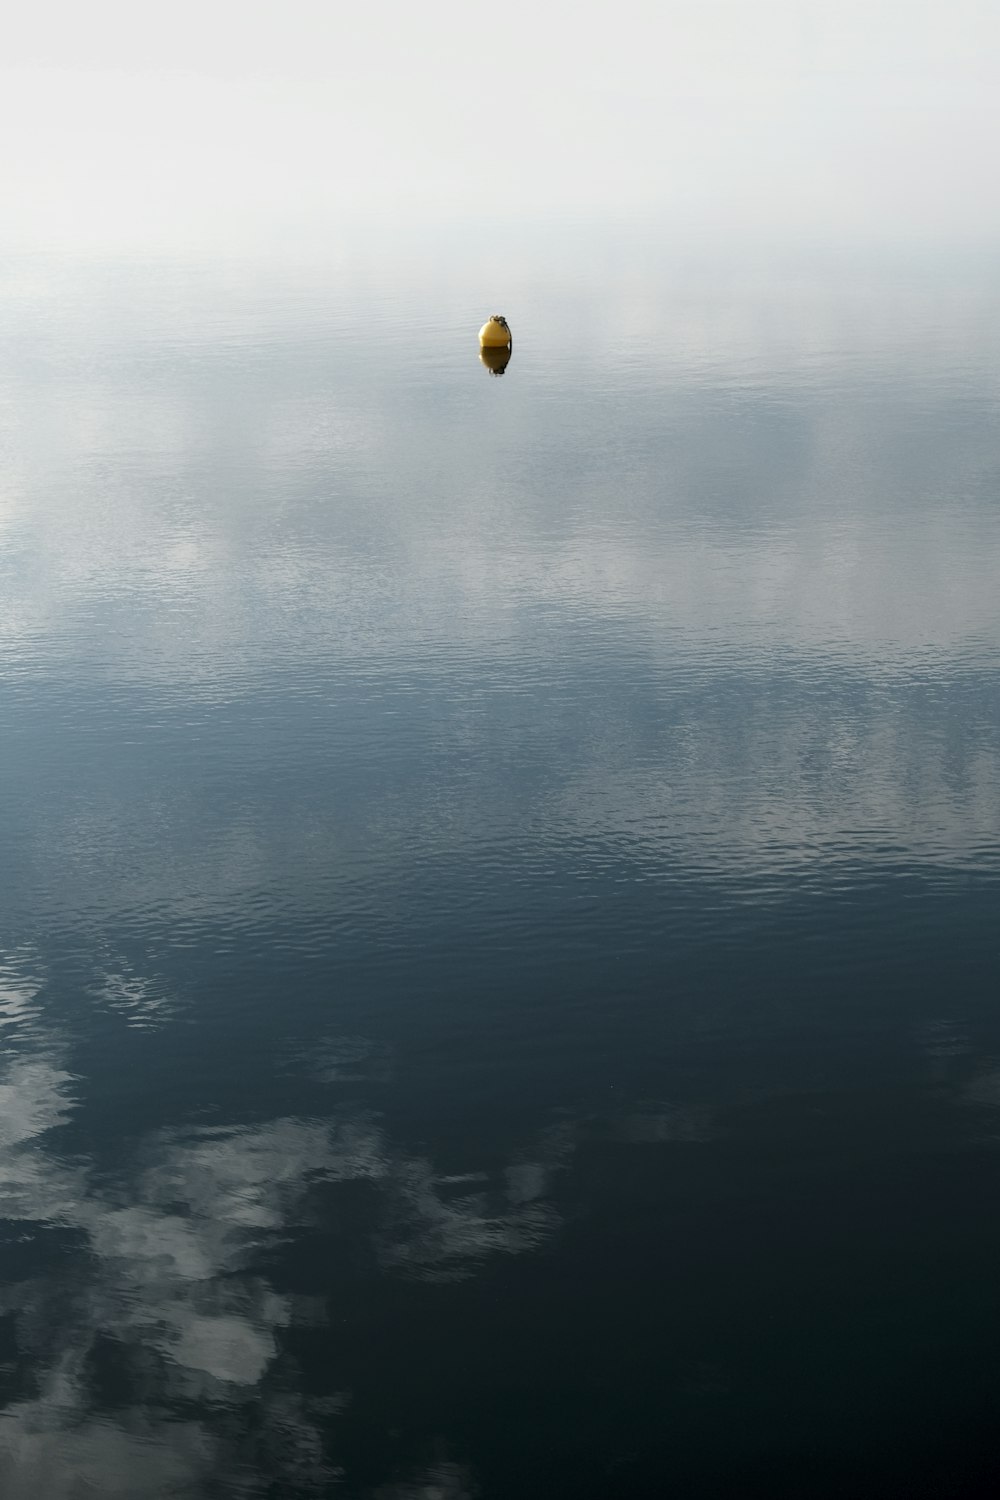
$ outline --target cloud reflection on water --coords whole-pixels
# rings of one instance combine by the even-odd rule
[[[741,1066],[726,1104],[695,1096],[684,1102],[622,1100],[622,1108],[599,1115],[565,1113],[549,1119],[501,1162],[444,1171],[429,1154],[401,1146],[376,1111],[335,1101],[332,1114],[209,1127],[171,1125],[128,1140],[112,1159],[72,1150],[72,1125],[86,1122],[95,1098],[57,1021],[12,1040],[0,1089],[0,1202],[9,1279],[0,1299],[0,1320],[12,1320],[16,1357],[3,1367],[8,1394],[0,1422],[0,1483],[11,1500],[42,1494],[68,1500],[86,1483],[111,1496],[264,1496],[275,1483],[300,1496],[358,1492],[345,1473],[340,1445],[353,1417],[350,1360],[341,1387],[319,1390],[304,1376],[296,1350],[303,1335],[327,1339],[334,1350],[360,1274],[379,1286],[395,1279],[456,1292],[505,1257],[525,1257],[553,1246],[568,1220],[600,1211],[600,1197],[578,1200],[573,1172],[595,1145],[602,1152],[699,1151],[728,1139],[740,1154],[746,1132],[781,1139],[786,1101]],[[929,1021],[914,1033],[934,1092],[957,1106],[958,1137],[995,1144],[996,1071],[948,1021]],[[386,1051],[363,1037],[330,1035],[290,1065],[338,1090],[386,1081]],[[472,1471],[451,1459],[401,1463],[395,1446],[393,1480],[363,1489],[377,1500],[468,1500],[478,1492]],[[821,1142],[858,1129],[858,1100],[836,1076],[823,1085],[799,1118],[806,1079],[794,1078],[786,1107]],[[285,1289],[284,1258],[304,1243],[347,1233],[354,1270],[342,1278],[333,1266],[321,1297]],[[5,987],[26,1007],[37,999],[24,975],[33,967],[24,953],[6,968]]]
[[[275,1289],[270,1262],[304,1233],[320,1233],[353,1202],[355,1254],[365,1245],[371,1273],[447,1285],[472,1278],[498,1256],[518,1256],[541,1248],[561,1227],[552,1187],[588,1134],[634,1142],[696,1142],[712,1135],[705,1111],[651,1106],[610,1125],[565,1120],[547,1126],[515,1158],[487,1171],[440,1172],[430,1159],[395,1146],[377,1116],[355,1113],[327,1119],[282,1118],[234,1127],[158,1130],[128,1144],[125,1166],[66,1152],[61,1127],[87,1111],[89,1084],[67,1067],[68,1049],[51,1027],[10,1050],[0,1092],[0,1205],[9,1253],[22,1241],[27,1248],[0,1299],[0,1313],[15,1320],[18,1371],[0,1423],[0,1483],[11,1500],[43,1493],[58,1500],[88,1483],[110,1496],[257,1495],[278,1481],[300,1494],[324,1494],[337,1485],[337,1415],[350,1409],[351,1390],[310,1397],[301,1392],[289,1332],[326,1325],[335,1341],[338,1318],[336,1282],[329,1303]],[[447,1462],[377,1492],[381,1496],[466,1496],[475,1489],[463,1468]],[[317,1049],[321,1060],[374,1052],[358,1038],[334,1039]],[[336,1194],[347,1186],[368,1191],[368,1208]]]

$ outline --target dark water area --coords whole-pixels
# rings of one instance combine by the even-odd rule
[[[361,1497],[404,1500],[978,1494],[1000,1475],[1000,590],[1000,296],[975,266],[729,264],[674,258],[649,244],[507,264],[445,255],[288,267],[6,264],[0,308],[0,1493],[19,1497]],[[494,309],[513,325],[513,359],[500,379],[478,363],[475,332]]]

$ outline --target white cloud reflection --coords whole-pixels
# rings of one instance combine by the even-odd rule
[[[72,1076],[52,1058],[36,1054],[15,1059],[1,1085],[0,1215],[40,1244],[35,1273],[6,1287],[0,1307],[16,1314],[21,1355],[30,1361],[37,1395],[9,1402],[0,1421],[0,1484],[6,1497],[71,1496],[88,1483],[109,1496],[256,1493],[275,1477],[299,1484],[296,1493],[325,1493],[336,1478],[306,1402],[294,1394],[294,1373],[282,1351],[281,1331],[298,1319],[323,1316],[308,1300],[277,1293],[254,1267],[259,1252],[313,1219],[308,1197],[317,1183],[370,1182],[382,1201],[372,1250],[385,1269],[448,1278],[465,1275],[490,1255],[528,1250],[558,1223],[554,1212],[537,1205],[553,1161],[514,1167],[511,1187],[461,1184],[438,1176],[428,1161],[398,1153],[375,1122],[278,1120],[246,1129],[161,1134],[140,1144],[134,1175],[113,1181],[60,1154],[57,1130],[74,1108]],[[94,1407],[89,1362],[99,1341],[110,1341],[129,1371],[127,1412],[101,1414]],[[245,1402],[252,1401],[264,1426],[258,1445],[259,1474],[243,1488],[240,1457],[226,1433]],[[44,1238],[55,1231],[77,1237],[70,1260],[44,1253]],[[181,1418],[177,1407],[199,1403],[199,1419]]]
[[[500,1171],[441,1174],[428,1158],[399,1150],[376,1118],[282,1119],[236,1128],[158,1131],[132,1145],[128,1165],[109,1171],[66,1152],[61,1127],[73,1118],[84,1085],[62,1063],[52,1034],[46,1051],[33,1047],[12,1057],[0,1084],[0,1217],[8,1234],[34,1245],[29,1270],[0,1293],[0,1313],[14,1315],[20,1363],[30,1372],[31,1394],[14,1394],[0,1415],[0,1486],[6,1498],[71,1497],[87,1484],[110,1496],[262,1495],[272,1481],[296,1485],[295,1494],[328,1494],[341,1472],[329,1452],[331,1420],[350,1405],[350,1392],[305,1398],[284,1335],[296,1325],[337,1324],[336,1281],[330,1304],[275,1290],[261,1262],[307,1227],[317,1231],[333,1208],[321,1198],[336,1184],[367,1184],[373,1208],[353,1230],[358,1251],[366,1244],[374,1273],[446,1282],[467,1279],[499,1255],[520,1255],[542,1246],[560,1227],[553,1184],[587,1136],[635,1141],[699,1141],[712,1133],[707,1115],[652,1105],[616,1123],[566,1121],[547,1128]],[[379,1496],[459,1497],[474,1493],[473,1481],[462,1467],[446,1461],[380,1491]],[[102,1357],[112,1359],[124,1391],[110,1407],[101,1399],[99,1367]],[[250,1462],[247,1422],[256,1434]]]

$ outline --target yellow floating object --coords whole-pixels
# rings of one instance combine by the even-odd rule
[[[480,350],[479,359],[492,375],[501,376],[510,361],[512,353],[511,344],[502,347],[497,347],[485,345]]]
[[[511,332],[506,320],[502,315],[492,315],[480,330],[479,339],[481,348],[503,348],[508,347],[512,344]]]

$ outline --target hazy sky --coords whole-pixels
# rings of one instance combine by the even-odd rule
[[[246,0],[185,0],[157,9],[122,0],[64,1],[7,18],[0,71],[0,241],[94,247],[327,229],[359,217],[406,224],[440,215],[654,209],[696,228],[860,237],[983,238],[1000,232],[1000,7],[988,0],[566,0],[486,6],[463,0],[377,0],[364,6],[292,0],[280,7]]]

